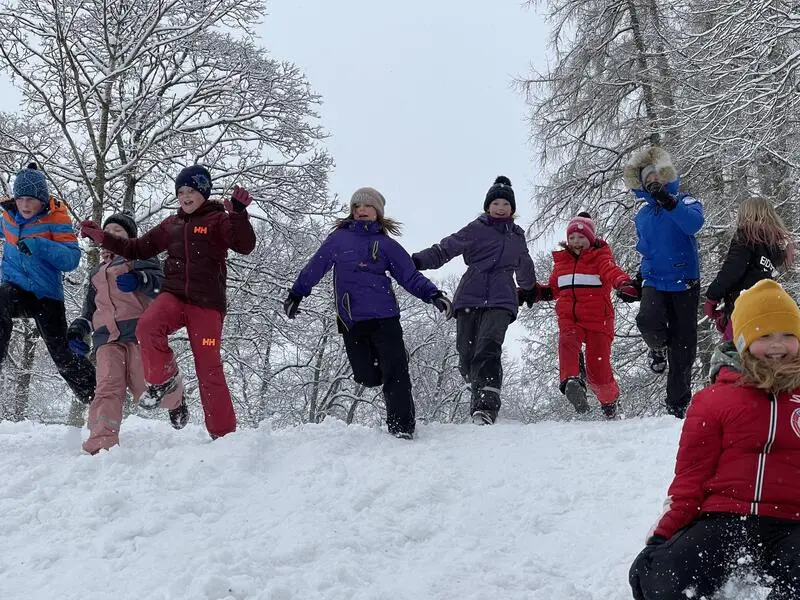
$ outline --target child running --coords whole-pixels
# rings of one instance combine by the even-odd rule
[[[158,259],[130,261],[102,249],[100,264],[92,270],[81,315],[69,327],[67,335],[72,351],[84,357],[90,353],[90,339],[95,354],[97,370],[96,392],[88,414],[89,437],[83,444],[83,450],[91,455],[119,444],[119,432],[122,419],[126,390],[130,389],[135,399],[145,392],[146,386],[140,353],[135,333],[139,318],[160,289],[163,277]],[[102,226],[106,233],[124,238],[137,238],[138,228],[131,215],[123,212],[110,215]],[[183,428],[188,420],[188,410],[182,401],[182,390],[175,390],[181,400],[177,408],[169,411],[171,424],[177,429]]]
[[[142,315],[136,328],[148,391],[139,398],[141,407],[178,409],[182,396],[176,392],[183,383],[167,336],[186,326],[194,360],[207,429],[213,440],[236,430],[236,417],[221,360],[221,336],[226,307],[227,268],[226,260],[228,249],[248,255],[255,248],[256,238],[246,210],[252,199],[246,189],[235,185],[230,201],[223,203],[210,200],[212,181],[209,171],[201,165],[192,165],[182,169],[175,180],[175,190],[179,205],[177,214],[170,216],[140,238],[119,237],[103,231],[94,221],[84,221],[81,226],[81,234],[114,253],[130,260],[145,260],[166,251],[163,286],[158,296]]]
[[[580,415],[591,410],[587,401],[586,383],[596,396],[607,419],[616,418],[619,387],[614,377],[611,362],[611,349],[614,336],[615,313],[610,297],[612,287],[626,301],[631,302],[639,299],[639,293],[631,278],[616,264],[610,246],[596,235],[596,228],[588,213],[583,212],[569,221],[567,229],[567,241],[561,243],[562,249],[553,252],[554,267],[547,287],[539,287],[538,298],[544,300],[556,299],[556,311],[559,329],[559,354],[560,390]],[[585,344],[585,382],[581,373],[580,358]]]
[[[334,292],[338,317],[337,321],[356,382],[367,387],[383,386],[388,432],[398,438],[412,440],[415,429],[415,409],[398,304],[387,271],[410,293],[424,301],[433,304],[450,319],[452,311],[451,302],[434,284],[417,271],[410,257],[400,244],[388,235],[399,235],[400,223],[384,216],[385,198],[374,188],[366,187],[356,190],[351,199],[349,216],[338,221],[332,232],[302,270],[284,303],[284,311],[290,320],[296,317],[301,300],[309,295],[314,287],[330,269],[334,267]]]
[[[454,295],[454,305],[457,327],[457,345],[460,372],[472,391],[470,414],[475,424],[482,425],[494,423],[501,407],[502,365],[502,347],[508,326],[516,319],[518,308],[535,290],[536,279],[533,261],[530,256],[524,232],[514,221],[516,210],[515,196],[510,180],[504,176],[498,176],[488,191],[483,202],[483,214],[460,230],[432,246],[413,255],[414,264],[421,270],[437,269],[462,254],[467,268]]]

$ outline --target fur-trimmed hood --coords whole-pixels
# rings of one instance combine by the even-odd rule
[[[648,166],[654,166],[657,178],[664,186],[678,179],[678,173],[674,166],[669,153],[659,147],[652,147],[635,154],[627,165],[623,168],[623,179],[626,186],[631,190],[642,190],[642,184],[640,176],[642,169]]]

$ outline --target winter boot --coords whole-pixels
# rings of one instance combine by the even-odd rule
[[[391,434],[395,437],[399,439],[410,440],[414,439],[413,438],[413,433],[409,432],[402,431],[398,431]]]
[[[474,424],[479,425],[491,425],[495,422],[496,415],[492,415],[493,411],[481,410],[477,410],[472,413],[472,420]]]
[[[138,402],[139,406],[149,410],[157,408],[164,397],[168,394],[175,391],[180,383],[179,375],[177,373],[162,384],[149,385],[147,390],[139,397]]]
[[[663,374],[667,367],[667,347],[662,347],[660,348],[651,348],[649,352],[650,364],[650,369],[657,374]]]
[[[671,405],[667,403],[666,407],[667,413],[679,419],[685,418],[685,414],[687,409],[687,407]]]
[[[611,420],[615,419],[617,415],[618,402],[616,400],[612,402],[607,404],[601,404],[601,408],[606,419]]]
[[[180,405],[174,409],[169,409],[169,417],[172,427],[177,430],[184,428],[188,422],[189,416],[188,408],[185,401],[185,397],[182,397]]]
[[[586,387],[584,381],[578,377],[571,377],[565,382],[564,389],[564,393],[567,399],[574,407],[578,414],[586,414],[589,410],[586,394]]]

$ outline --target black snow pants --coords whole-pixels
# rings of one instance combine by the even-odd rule
[[[639,312],[636,318],[637,325],[647,345],[651,348],[668,348],[669,371],[667,381],[666,405],[669,410],[683,413],[691,400],[691,385],[692,367],[696,356],[697,340],[697,326],[700,289],[698,285],[684,291],[676,292],[664,292],[651,287],[643,287]]]
[[[9,283],[0,284],[0,366],[4,362],[7,356],[13,325],[13,318],[33,318],[49,353],[61,375],[78,399],[84,403],[90,403],[95,391],[95,368],[87,358],[75,354],[69,348],[66,335],[67,327],[64,302],[49,298],[38,298],[34,294]]]
[[[465,380],[471,385],[472,391],[471,414],[478,410],[488,412],[494,421],[501,406],[500,393],[503,375],[502,362],[502,347],[508,326],[514,320],[514,316],[508,309],[479,308],[459,310],[457,316],[457,335],[456,344],[459,355],[459,369]]]
[[[415,429],[415,408],[413,398],[406,351],[399,317],[380,319],[371,319],[355,323],[349,330],[341,328],[347,355],[353,371],[354,381],[367,387],[383,386],[383,392],[386,408],[388,429],[390,433],[413,433]]]
[[[739,566],[744,565],[760,574],[772,577],[775,581],[765,581],[763,585],[772,588],[767,600],[788,600],[800,598],[800,522],[768,517],[750,516],[745,517],[728,513],[713,513],[702,517],[674,535],[670,540],[652,550],[648,555],[640,554],[631,567],[629,577],[635,598],[638,589],[643,600],[683,600],[687,598],[686,590],[693,590],[693,598],[711,598]]]

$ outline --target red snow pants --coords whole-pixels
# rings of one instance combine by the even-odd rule
[[[138,322],[136,333],[140,346],[145,378],[149,384],[162,384],[179,371],[173,353],[168,343],[168,336],[181,328],[186,327],[195,364],[206,427],[211,436],[223,436],[236,430],[236,417],[224,373],[221,358],[221,337],[223,321],[223,314],[213,309],[199,307],[182,301],[170,293],[162,292],[144,312]]]
[[[580,376],[579,355],[585,343],[585,350],[586,382],[601,404],[608,404],[613,402],[619,397],[619,387],[614,377],[611,365],[611,348],[613,336],[603,332],[594,331],[585,329],[575,324],[560,326],[559,345],[560,382],[564,383],[568,378]]]

